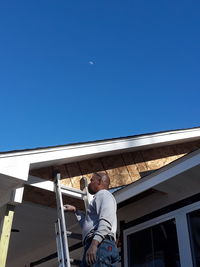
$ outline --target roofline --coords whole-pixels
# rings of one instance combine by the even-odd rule
[[[200,138],[200,127],[195,127],[193,128],[189,128],[185,129],[175,130],[156,132],[148,134],[135,135],[131,136],[116,138],[107,139],[92,141],[76,143],[74,143],[63,145],[54,146],[46,147],[42,147],[29,149],[17,150],[2,152],[0,152],[0,158],[16,156],[23,155],[28,155],[32,154],[50,152],[63,150],[67,149],[84,147],[95,146],[106,144],[119,144],[127,141],[132,142],[138,140],[147,139],[157,137],[162,137],[166,135],[166,137],[169,135],[174,135],[174,136],[178,134],[181,136],[177,138],[174,138],[174,141],[183,141],[187,139],[194,138]],[[169,141],[167,137],[166,140],[162,140],[162,143]],[[153,140],[152,139],[152,144],[154,144]],[[173,138],[169,138],[171,139],[173,142]],[[148,143],[151,144],[151,142]]]
[[[171,131],[158,133],[147,135],[136,136],[128,138],[123,138],[111,140],[94,142],[72,145],[58,147],[37,149],[28,151],[24,151],[12,152],[4,154],[0,154],[0,173],[12,177],[19,179],[26,180],[28,179],[28,173],[30,169],[37,169],[45,167],[65,164],[75,162],[117,154],[151,148],[181,143],[185,141],[189,141],[200,140],[200,128]]]
[[[123,202],[132,197],[134,197],[170,179],[196,166],[200,164],[200,149],[190,153],[183,157],[178,159],[148,175],[118,190],[113,193],[116,199],[117,203],[118,204]]]

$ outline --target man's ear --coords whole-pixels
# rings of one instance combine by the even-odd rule
[[[102,184],[102,180],[100,178],[98,181],[98,185],[101,185]]]

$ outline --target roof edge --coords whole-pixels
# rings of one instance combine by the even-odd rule
[[[182,136],[179,140],[179,141],[196,137],[196,138],[200,137],[200,127],[196,127],[194,128],[182,129],[178,130],[174,130],[157,132],[148,134],[144,134],[131,136],[117,138],[107,139],[92,141],[78,143],[74,143],[63,145],[54,146],[46,147],[42,147],[30,149],[16,150],[4,152],[0,152],[0,158],[3,157],[15,156],[39,153],[51,152],[55,151],[59,151],[67,149],[85,147],[98,145],[111,144],[115,144],[130,141],[128,142],[139,140],[150,138],[154,138],[155,137],[172,135],[183,134],[188,135],[186,136]],[[192,134],[192,133],[196,135],[192,135]],[[175,142],[177,139],[176,137]]]

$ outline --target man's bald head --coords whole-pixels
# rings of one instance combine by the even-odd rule
[[[110,184],[110,180],[109,176],[105,173],[101,172],[97,172],[93,174],[97,176],[98,176],[102,183],[105,187],[105,189],[108,189]]]
[[[110,184],[110,180],[109,176],[105,173],[101,172],[97,172],[93,174],[91,179],[90,180],[90,184],[88,185],[88,189],[90,194],[94,194],[98,192],[100,190],[104,189],[108,190]]]

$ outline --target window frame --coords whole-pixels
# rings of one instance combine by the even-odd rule
[[[187,216],[190,212],[200,209],[200,201],[199,201],[183,207],[178,209],[146,221],[137,225],[131,227],[124,230],[123,231],[123,236],[124,266],[128,267],[128,257],[127,238],[129,235],[135,233],[153,226],[171,219],[175,219],[178,243],[181,267],[194,267],[192,255],[192,248],[190,238],[190,233]]]

